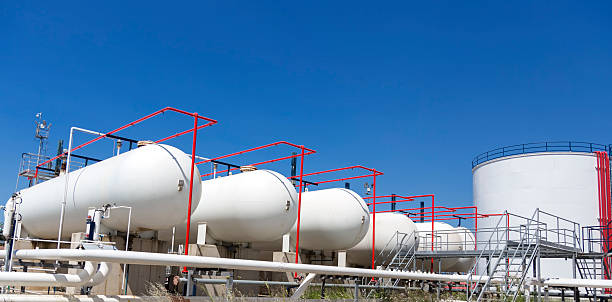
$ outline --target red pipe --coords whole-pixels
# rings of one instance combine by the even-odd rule
[[[372,218],[373,222],[372,243],[372,269],[375,269],[375,240],[376,228],[375,230],[376,224],[375,218],[376,210],[375,208],[376,204],[376,180],[377,172],[375,169],[371,171],[375,174],[373,174],[373,183],[372,187],[373,191],[373,211]],[[374,278],[371,279],[374,280]]]
[[[274,162],[299,157],[302,155],[300,154],[295,154],[297,155],[292,155],[278,158],[261,162],[250,164],[248,165],[255,166],[256,166]],[[220,174],[240,169],[238,168],[232,168],[224,170],[215,172],[218,174]],[[306,155],[304,156],[309,155],[316,153],[316,151],[310,151],[303,154]],[[207,173],[200,176],[203,177],[212,175],[215,173]],[[196,165],[198,164],[197,162]]]
[[[106,133],[82,144],[72,149],[71,152],[79,149],[103,138],[107,136],[115,133],[124,129],[135,125],[143,121],[165,112],[166,111],[172,111],[194,117],[195,115],[191,113],[178,109],[170,107],[166,107],[161,109],[127,124],[120,127],[116,129]],[[209,126],[218,123],[216,120],[212,119],[202,116],[197,116],[197,118],[202,119],[209,122],[204,126]],[[37,168],[46,164],[62,156],[68,154],[65,152],[50,159],[38,165]],[[185,133],[193,131],[192,129]]]
[[[316,151],[308,148],[284,141],[280,141],[278,142],[272,143],[265,145],[245,150],[214,158],[198,162],[196,164],[200,164],[213,161],[246,153],[266,148],[278,145],[283,144],[298,148],[302,148],[309,151],[313,153],[317,152]]]
[[[298,199],[298,209],[297,226],[296,245],[296,251],[295,262],[297,265],[299,258],[299,241],[300,229],[301,207],[301,202],[303,183],[303,174],[304,152],[304,146],[301,146],[301,150],[300,173],[300,177]],[[295,272],[293,277],[297,278],[297,272]]]
[[[184,254],[188,256],[189,245],[190,225],[192,204],[193,190],[193,183],[195,163],[196,141],[197,136],[198,120],[198,114],[194,112],[194,120],[193,139],[192,146],[191,167],[190,186],[189,191],[188,208],[187,217],[186,230],[185,249]],[[183,272],[187,272],[187,267],[183,267]]]

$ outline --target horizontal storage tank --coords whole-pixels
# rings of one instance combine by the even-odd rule
[[[202,195],[198,206],[193,213],[191,219],[190,242],[195,243],[197,238],[197,223],[207,223],[206,233],[208,237],[220,241],[239,243],[274,240],[289,232],[297,219],[297,209],[298,195],[292,183],[284,176],[276,172],[268,170],[255,170],[209,180],[202,182]],[[176,240],[185,240],[185,223],[176,226]]]
[[[72,233],[85,231],[88,207],[101,207],[107,204],[132,207],[131,231],[159,230],[170,227],[185,220],[187,215],[191,162],[191,158],[177,148],[167,145],[149,144],[69,173],[69,182],[65,216],[62,237],[68,240]],[[65,183],[65,176],[60,176],[20,191],[22,201],[20,209],[23,227],[30,237],[57,239],[61,204],[64,197]],[[124,209],[111,210],[110,218],[102,220],[104,225],[113,229],[126,231],[128,211]],[[197,207],[201,194],[200,174],[196,166],[194,173],[192,209]]]
[[[368,231],[370,220],[368,207],[363,199],[352,190],[340,188],[326,189],[306,192],[302,193],[299,249],[333,251],[346,250],[354,246],[362,240]],[[297,233],[297,223],[292,230],[291,238],[295,240]]]
[[[461,238],[455,230],[454,227],[446,223],[440,222],[434,222],[433,225],[434,230],[433,234],[433,251],[460,251]],[[425,222],[423,223],[416,223],[416,227],[418,231],[419,241],[418,251],[424,251],[428,252],[432,251],[432,222]],[[450,269],[457,264],[457,259],[442,258],[439,262],[435,261],[434,264],[434,271],[450,272]],[[424,261],[417,261],[417,269],[427,271],[431,271],[431,262],[428,260]]]
[[[490,158],[479,156],[473,164],[473,193],[474,203],[478,208],[479,213],[502,213],[507,210],[511,213],[531,218],[536,208],[579,223],[581,227],[598,225],[599,210],[597,165],[595,153],[585,152],[560,152],[556,151],[520,154]],[[572,277],[572,261],[552,259],[542,259],[542,277]],[[478,224],[479,228],[494,228],[498,219],[479,219]],[[556,222],[541,215],[549,225],[549,229],[557,229]],[[484,233],[478,237],[484,240],[492,233]],[[536,150],[533,144],[526,144],[528,150]],[[561,228],[572,228],[562,222]],[[551,240],[555,240],[556,236],[550,235]]]
[[[434,222],[433,249],[434,252],[441,251],[459,252],[461,251],[474,250],[475,246],[474,235],[470,230],[462,227],[454,227],[447,223],[441,222]],[[472,268],[474,262],[474,258],[463,258],[455,257],[453,258],[438,258],[434,259],[434,271],[466,273]],[[432,222],[426,222],[424,223],[415,223],[419,234],[419,251],[428,252],[432,250]],[[431,271],[431,261],[426,261],[422,262],[418,260],[417,265],[417,269],[427,271]]]
[[[386,245],[394,238],[395,241],[397,232],[407,234],[411,237],[406,238],[404,243],[408,246],[418,244],[416,228],[415,223],[404,214],[394,213],[377,213],[375,220],[376,225],[375,244],[375,249],[376,257],[386,247],[390,249],[391,247]],[[372,247],[372,243],[373,223],[370,223],[366,236],[354,247],[348,250],[347,256],[349,264],[354,264],[365,267],[371,267]],[[372,222],[372,216],[370,213],[370,219]]]
[[[474,233],[468,229],[463,227],[456,227],[455,229],[459,237],[461,243],[459,246],[459,250],[466,251],[473,251],[477,248],[476,243],[476,239]],[[450,268],[450,272],[462,272],[466,273],[471,270],[475,263],[475,258],[467,257],[462,257],[460,258],[456,258],[456,263]]]

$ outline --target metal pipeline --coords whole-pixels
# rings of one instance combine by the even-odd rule
[[[16,250],[13,258],[24,259],[82,261],[169,266],[181,266],[203,268],[212,268],[282,272],[314,273],[320,275],[336,275],[366,277],[453,282],[473,282],[477,281],[483,283],[488,280],[488,276],[451,275],[415,272],[392,271],[330,266],[306,264],[285,263],[253,260],[221,258],[126,251],[107,250],[46,249],[31,249],[27,250]],[[601,288],[612,288],[612,280],[590,279],[550,279],[542,281],[541,285],[551,287],[578,287]],[[16,278],[24,277],[24,284],[35,275],[44,275],[48,282],[62,282],[52,276],[65,276],[61,275],[11,272],[0,274],[0,283],[9,285]],[[89,276],[83,283],[89,281],[93,272],[93,268],[91,272],[84,270]],[[68,275],[75,282],[81,282],[82,279],[75,280],[75,275]],[[501,283],[502,279],[493,279],[490,283]],[[537,283],[536,279],[529,283]],[[70,286],[76,286],[72,282]]]
[[[72,287],[84,285],[91,280],[95,270],[95,266],[94,263],[87,261],[85,264],[84,269],[77,274],[56,274],[38,273],[16,272],[0,272],[0,285],[17,286],[37,286],[46,287],[51,286],[68,287]]]
[[[251,260],[179,255],[141,252],[108,250],[43,249],[35,250],[17,250],[14,257],[20,259],[58,260],[73,261],[89,261],[148,265],[192,267],[205,268],[214,268],[282,272],[315,273],[321,275],[339,275],[365,277],[439,281],[452,282],[464,282],[478,280],[482,282],[488,281],[488,276],[476,276],[471,278],[467,275],[450,275],[415,272],[391,271],[341,267],[319,265],[287,263]],[[491,283],[497,283],[496,279]]]
[[[94,275],[91,278],[84,286],[87,286],[92,287],[100,284],[105,281],[109,274],[112,269],[112,267],[109,263],[105,262],[101,262],[99,265],[98,269]]]
[[[561,278],[559,279],[549,279],[542,282],[544,286],[555,287],[576,287],[597,288],[612,288],[612,280],[596,279],[577,279]]]

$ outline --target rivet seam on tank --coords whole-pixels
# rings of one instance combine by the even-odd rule
[[[182,190],[184,187],[184,180],[180,179],[178,181],[178,191],[182,191]]]
[[[290,209],[291,205],[291,201],[289,200],[286,201],[285,211],[288,212]]]

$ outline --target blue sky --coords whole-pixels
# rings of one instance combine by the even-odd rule
[[[612,143],[610,124],[612,83],[611,3],[604,1],[573,2],[559,1],[464,2],[456,1],[403,2],[315,1],[302,3],[257,1],[173,3],[152,1],[87,3],[81,2],[28,2],[0,3],[0,138],[3,142],[0,154],[5,161],[0,170],[0,191],[7,199],[13,191],[20,152],[36,150],[32,134],[33,114],[41,111],[53,124],[49,150],[56,150],[57,139],[66,139],[70,125],[106,131],[165,106],[173,106],[218,119],[219,124],[201,132],[197,154],[215,156],[283,139],[314,148],[319,152],[306,161],[305,172],[357,164],[375,168],[386,173],[378,180],[378,193],[419,194],[433,193],[448,205],[468,205],[471,199],[471,159],[477,154],[499,146],[535,141],[572,140]],[[155,138],[189,127],[192,121],[169,116],[125,133],[140,138]],[[172,142],[187,151],[189,137]],[[256,156],[287,155],[289,148]],[[288,173],[289,162],[275,168]],[[108,151],[110,147],[94,147],[91,151]]]

